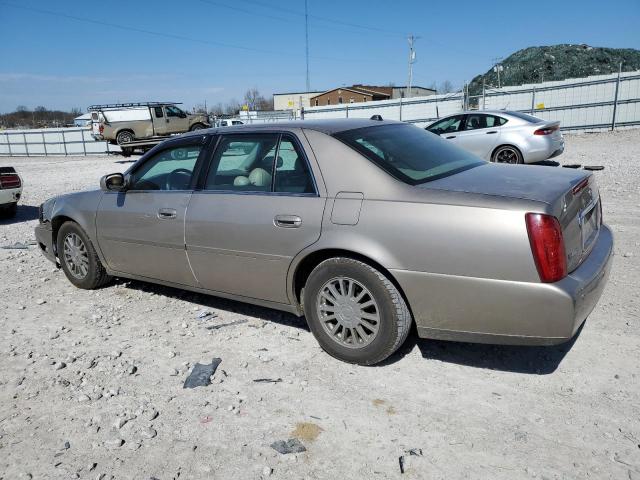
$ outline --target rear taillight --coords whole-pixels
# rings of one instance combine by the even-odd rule
[[[21,182],[20,177],[16,174],[0,174],[0,189],[9,189],[18,188],[21,186]]]
[[[567,263],[562,232],[558,221],[556,217],[549,215],[534,213],[527,213],[525,217],[529,239],[534,259],[541,281],[545,283],[549,283],[559,281],[567,275]]]
[[[549,135],[553,133],[559,129],[559,126],[553,126],[551,127],[547,127],[538,129],[534,131],[534,135]]]
[[[102,134],[103,134],[104,130],[104,126],[105,125],[101,124],[99,126],[99,133]]]

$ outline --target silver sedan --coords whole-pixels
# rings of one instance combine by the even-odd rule
[[[71,283],[87,290],[105,285],[112,276],[143,280],[275,308],[305,317],[312,332],[327,353],[348,362],[373,365],[391,355],[404,341],[414,322],[420,337],[509,344],[557,344],[572,338],[600,297],[608,276],[613,244],[612,233],[602,222],[600,197],[594,176],[587,172],[545,167],[515,167],[487,162],[415,126],[397,122],[347,119],[242,126],[205,130],[168,140],[151,150],[125,172],[103,176],[100,190],[68,194],[43,203],[35,236],[45,256],[60,265]]]
[[[426,127],[427,130],[438,135],[486,160],[499,163],[519,164],[540,162],[560,155],[564,150],[564,141],[558,121],[547,121],[524,113],[504,110],[488,111],[469,111],[443,118]]]

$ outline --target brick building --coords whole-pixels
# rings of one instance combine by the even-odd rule
[[[407,87],[385,86],[376,86],[357,84],[352,86],[335,88],[324,92],[310,98],[310,102],[311,106],[337,105],[345,103],[358,103],[379,100],[385,100],[406,97]],[[417,86],[412,86],[411,91],[411,96],[423,96],[436,94],[435,90]]]

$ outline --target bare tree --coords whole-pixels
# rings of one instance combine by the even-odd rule
[[[76,107],[72,108],[70,113],[75,117],[82,115],[82,111],[80,108]]]
[[[16,107],[16,112],[27,112],[28,110],[28,108],[27,107],[23,105],[20,105]]]
[[[209,114],[215,116],[219,116],[224,114],[224,107],[222,103],[218,101],[218,103],[209,108]]]
[[[244,96],[244,102],[247,106],[250,111],[253,111],[257,109],[258,102],[260,101],[261,96],[257,88],[254,87],[247,90]]]
[[[237,99],[231,99],[226,105],[224,111],[225,114],[230,115],[235,115],[239,113],[241,106]]]
[[[445,80],[445,81],[441,83],[439,90],[438,88],[438,93],[451,93],[455,91],[455,89],[451,81],[447,80]]]

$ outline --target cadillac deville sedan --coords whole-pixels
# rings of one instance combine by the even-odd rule
[[[420,128],[398,122],[351,119],[228,127],[201,131],[168,140],[152,149],[123,174],[115,173],[102,177],[99,190],[69,194],[48,200],[41,206],[36,238],[46,257],[60,265],[71,283],[86,290],[104,286],[113,276],[147,281],[257,304],[305,316],[311,330],[326,353],[345,361],[370,365],[384,360],[402,344],[414,322],[420,337],[501,344],[548,345],[569,341],[595,306],[608,279],[614,238],[603,222],[600,195],[593,174],[567,169],[489,163]]]

